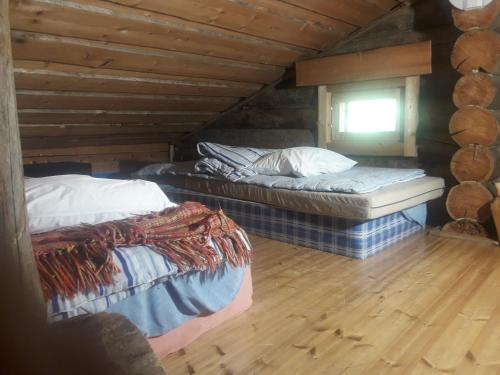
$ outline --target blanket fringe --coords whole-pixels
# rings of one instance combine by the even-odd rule
[[[108,222],[92,226],[86,225],[71,227],[32,236],[33,247],[44,294],[47,299],[60,295],[71,298],[78,293],[97,292],[100,286],[113,284],[113,278],[120,270],[113,261],[112,252],[115,247],[128,247],[142,245],[147,245],[154,251],[164,256],[171,262],[176,265],[181,273],[191,270],[201,271],[206,270],[215,271],[224,260],[234,267],[241,267],[250,264],[252,250],[245,232],[221,211],[214,212],[197,202],[187,202],[179,206],[156,213],[137,216],[128,219]]]

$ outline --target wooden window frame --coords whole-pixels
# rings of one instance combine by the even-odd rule
[[[420,85],[420,76],[412,76],[410,77],[397,78],[324,86],[319,86],[318,93],[318,143],[319,147],[326,148],[343,154],[352,155],[381,156],[396,156],[417,157],[416,136],[418,121],[418,101]],[[401,133],[400,137],[377,135],[366,136],[361,134],[357,136],[352,134],[347,137],[341,137],[332,130],[333,117],[332,102],[335,95],[343,95],[356,92],[387,89],[401,88],[402,106],[402,111],[400,119]]]

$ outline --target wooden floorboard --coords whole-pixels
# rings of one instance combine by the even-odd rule
[[[254,303],[250,310],[206,334],[182,351],[166,358],[162,363],[169,374],[340,374],[500,374],[500,247],[427,235],[414,237],[364,261],[333,255],[252,236],[255,252],[253,267]]]

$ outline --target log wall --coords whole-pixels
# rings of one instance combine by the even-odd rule
[[[424,0],[410,7],[398,10],[379,24],[367,30],[341,47],[334,50],[333,54],[349,53],[371,49],[432,40],[433,67],[433,75],[422,76],[419,109],[420,121],[417,137],[419,158],[389,158],[357,157],[363,164],[396,167],[424,167],[430,175],[445,177],[448,185],[452,185],[453,178],[449,169],[449,160],[457,149],[448,132],[448,122],[455,109],[452,98],[454,86],[460,76],[451,66],[450,58],[453,45],[460,33],[453,25],[450,5],[444,1]],[[225,116],[212,126],[217,129],[253,129],[257,135],[262,128],[273,128],[285,135],[291,129],[307,129],[316,135],[317,107],[316,88],[296,88],[293,77],[239,110]],[[438,224],[446,222],[447,218],[444,199],[430,203],[430,224]],[[180,148],[180,153],[187,158],[193,155],[192,141]],[[222,137],[213,139],[222,142],[231,142],[231,137]],[[204,132],[196,135],[197,140],[204,139]]]
[[[464,220],[475,223],[476,226],[485,225],[493,226],[490,220],[492,203],[494,199],[492,181],[498,177],[498,145],[500,141],[500,106],[497,99],[498,79],[500,72],[500,39],[499,28],[500,0],[494,0],[487,7],[465,11],[453,9],[452,13],[455,26],[463,33],[456,41],[451,56],[451,64],[462,76],[454,87],[453,100],[458,109],[450,119],[449,130],[451,137],[461,148],[454,154],[450,164],[451,171],[459,184],[453,187],[448,194],[446,205],[449,216],[456,222]],[[451,226],[447,225],[442,230],[449,231]],[[459,231],[461,226],[455,226],[453,231]]]
[[[299,59],[312,56],[333,46],[401,5],[404,0],[374,0],[369,2],[348,0],[303,2],[275,0],[174,0],[170,1],[30,0],[9,1],[12,24],[12,39],[22,141],[24,150],[45,150],[37,161],[30,156],[29,162],[57,161],[59,157],[53,160],[47,160],[48,150],[75,147],[100,147],[100,153],[86,156],[116,162],[125,158],[135,160],[166,160],[164,156],[135,151],[160,143],[168,150],[170,145],[215,119],[223,112],[275,82]],[[127,155],[116,155],[112,149],[106,150],[105,146],[130,146]],[[311,118],[311,114],[305,113],[297,121]],[[72,158],[78,163],[83,158]],[[66,160],[73,155],[68,151]]]

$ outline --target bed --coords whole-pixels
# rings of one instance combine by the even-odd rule
[[[183,267],[147,245],[118,246],[113,249],[111,261],[119,270],[112,275],[112,282],[98,285],[95,290],[78,291],[74,293],[54,293],[47,298],[47,314],[50,323],[80,315],[101,312],[119,313],[135,324],[148,340],[157,356],[161,358],[184,347],[205,332],[245,311],[252,303],[252,287],[250,265],[235,266],[227,257],[227,250],[221,251],[221,242],[214,237],[210,242],[218,261],[213,270],[205,268]],[[143,181],[125,181],[101,179],[74,175],[25,180],[29,225],[36,251],[38,243],[47,243],[38,239],[53,233],[58,233],[76,225],[80,228],[82,223],[91,223],[93,229],[114,220],[131,219],[138,214],[183,208],[171,202],[155,183]],[[244,232],[237,228],[234,233],[249,252],[251,246]],[[47,292],[47,285],[42,277],[42,286]]]
[[[272,150],[231,148],[230,159],[226,154],[225,161],[243,155],[238,162],[244,167],[233,171],[237,164],[219,166],[218,162],[204,161],[200,169],[199,161],[150,165],[138,172],[135,176],[157,182],[168,196],[175,201],[189,200],[202,202],[213,209],[222,208],[250,233],[272,239],[359,259],[364,259],[425,229],[428,201],[438,198],[444,193],[444,179],[426,176],[423,170],[415,169],[374,168],[355,166],[336,173],[324,173],[307,177],[261,175],[252,170],[251,163],[244,164],[246,160],[258,160]],[[216,152],[225,153],[226,146]]]

